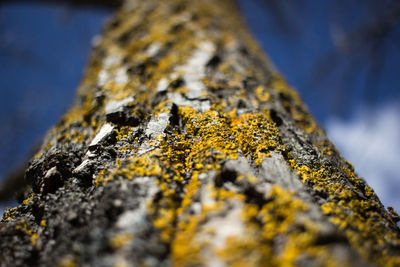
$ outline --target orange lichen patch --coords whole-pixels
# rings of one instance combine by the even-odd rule
[[[228,85],[230,87],[241,87],[243,80],[243,76],[240,74],[236,72],[233,72],[232,78],[229,80]],[[244,90],[243,91],[244,93]]]
[[[274,73],[270,81],[269,85],[274,91],[285,94],[288,101],[294,101],[296,105],[297,104],[302,104],[302,102],[298,93],[289,86],[282,76],[277,73]]]
[[[206,264],[212,254],[220,260],[230,266],[296,266],[298,259],[308,257],[322,266],[339,266],[330,255],[330,251],[323,245],[317,245],[318,228],[312,223],[303,219],[299,220],[299,215],[308,210],[306,204],[294,196],[293,192],[284,190],[278,186],[274,186],[269,195],[269,200],[266,204],[259,206],[252,204],[246,204],[244,196],[229,190],[207,186],[210,191],[210,196],[214,203],[201,206],[200,214],[181,213],[171,247],[173,264],[177,266],[185,266]],[[226,237],[224,245],[216,247],[213,240],[218,233],[208,228],[207,221],[227,213],[230,208],[229,204],[239,201],[243,207],[241,212],[242,216],[237,218],[244,226],[244,233],[239,236],[231,235]]]
[[[77,257],[74,255],[69,254],[69,255],[66,256],[62,258],[56,266],[59,267],[76,267],[78,266],[77,261]]]
[[[315,191],[320,192],[328,196],[327,201],[321,208],[322,212],[330,217],[330,221],[344,231],[352,246],[357,250],[366,258],[383,266],[396,266],[400,265],[400,256],[391,250],[387,244],[391,244],[394,246],[400,246],[400,237],[394,228],[388,226],[386,222],[391,220],[389,216],[385,216],[384,208],[375,195],[372,189],[363,182],[361,178],[357,177],[352,169],[346,167],[336,168],[329,166],[322,166],[318,169],[314,170],[304,165],[299,167],[296,162],[292,159],[292,166],[298,173],[302,179],[303,183],[307,182]]]
[[[44,155],[43,151],[41,151],[37,153],[33,156],[33,159],[40,159],[38,158],[42,157],[43,153]]]
[[[160,230],[160,237],[162,241],[167,243],[170,242],[175,230],[172,226],[174,225],[174,222],[176,218],[176,209],[175,211],[177,205],[173,203],[170,201],[164,201],[163,205],[164,207],[158,210],[157,214],[153,222],[154,226]]]
[[[270,156],[268,151],[273,150],[278,147],[278,130],[273,122],[265,115],[261,113],[250,114],[244,114],[238,118],[235,112],[227,112],[220,110],[211,110],[201,113],[190,107],[186,106],[179,108],[179,113],[185,126],[185,134],[180,134],[176,133],[172,135],[164,146],[167,150],[165,154],[173,156],[172,160],[176,165],[182,167],[180,163],[185,162],[185,168],[188,170],[194,167],[202,166],[206,169],[211,169],[215,167],[215,161],[219,159],[225,159],[229,158],[236,159],[239,152],[245,156],[250,155],[256,164],[260,164],[263,156]]]
[[[16,226],[17,231],[18,230],[20,230],[24,232],[30,237],[31,244],[35,246],[35,247],[39,247],[39,242],[38,244],[36,240],[37,240],[39,236],[35,233],[33,229],[29,228],[26,222],[22,220],[19,220]]]
[[[81,106],[75,105],[64,115],[61,121],[61,123],[65,125],[69,125],[75,122],[82,122],[83,112],[84,111]]]
[[[97,186],[118,176],[130,179],[141,176],[156,176],[162,198],[149,208],[155,226],[160,232],[161,240],[166,243],[171,242],[174,261],[178,265],[185,263],[200,264],[203,243],[197,242],[196,234],[212,213],[225,211],[226,203],[234,199],[244,205],[243,218],[250,238],[230,237],[225,248],[218,250],[218,255],[233,264],[247,264],[294,265],[300,254],[320,259],[327,253],[323,246],[314,246],[316,231],[311,224],[297,222],[297,214],[307,211],[307,207],[290,192],[274,187],[270,195],[271,201],[261,206],[244,203],[244,196],[225,189],[213,189],[210,196],[217,204],[202,206],[200,214],[189,215],[191,208],[198,199],[201,186],[199,175],[210,171],[219,172],[223,161],[244,156],[257,166],[273,151],[284,150],[279,137],[279,130],[266,112],[238,114],[231,107],[236,106],[239,99],[258,104],[272,100],[272,96],[278,95],[283,106],[298,126],[307,133],[319,134],[320,130],[303,105],[299,97],[278,74],[274,74],[269,83],[255,87],[254,96],[242,88],[246,77],[266,76],[264,71],[253,70],[237,63],[233,52],[241,45],[253,55],[264,57],[239,20],[230,14],[235,11],[228,2],[219,6],[207,1],[172,1],[167,8],[149,8],[145,1],[139,3],[134,17],[131,12],[120,12],[117,16],[119,25],[109,29],[103,37],[96,54],[92,59],[86,77],[81,86],[81,102],[73,107],[62,120],[55,134],[57,142],[83,142],[89,138],[87,134],[73,129],[72,124],[82,124],[95,133],[105,119],[104,106],[108,101],[120,100],[133,95],[136,101],[155,114],[169,112],[171,100],[166,100],[153,104],[152,100],[161,79],[172,83],[176,76],[182,75],[178,69],[188,61],[203,40],[216,45],[224,58],[215,70],[225,75],[224,79],[198,77],[205,87],[212,87],[201,95],[215,102],[215,91],[235,89],[235,96],[220,100],[203,114],[188,106],[178,108],[178,117],[184,127],[170,127],[171,132],[153,138],[145,145],[153,145],[155,150],[133,157],[139,139],[132,140],[133,127],[120,126],[116,140],[123,145],[118,146],[118,159],[110,164],[112,168],[100,170],[94,182]],[[371,253],[378,263],[395,264],[398,259],[376,246],[383,246],[383,241],[398,245],[398,237],[379,222],[381,218],[376,209],[380,209],[380,203],[359,198],[353,188],[358,188],[367,199],[374,199],[373,189],[362,184],[349,168],[334,170],[327,166],[313,169],[305,165],[299,166],[292,160],[294,170],[298,171],[303,182],[311,185],[315,191],[325,193],[328,197],[327,203],[320,208],[331,217],[331,221],[343,229],[354,246],[366,255]],[[116,236],[111,246],[117,248],[130,241],[130,235]],[[315,144],[322,155],[330,155],[337,152],[325,143]],[[241,174],[236,178],[239,182],[245,180],[253,184],[257,182],[257,177]],[[9,209],[2,218],[3,222],[12,220],[16,209]],[[191,89],[184,85],[169,89],[177,93],[184,93]],[[149,46],[159,44],[160,53],[149,53]],[[278,253],[273,249],[283,235],[285,239]],[[99,86],[99,74],[102,70],[108,78]],[[132,104],[133,115],[140,111]],[[107,66],[106,61],[114,58],[113,64]],[[116,80],[117,73],[122,74],[123,79]],[[338,173],[348,177],[350,181],[345,181]],[[179,10],[171,16],[169,9]],[[45,148],[49,149],[53,144],[50,140]],[[33,244],[37,238],[31,231]],[[130,158],[122,161],[121,154]],[[29,198],[23,204],[29,204]]]
[[[210,31],[206,38],[202,33],[215,27],[215,14],[221,15],[231,22],[217,26],[223,28],[227,26],[237,25],[236,29],[241,37],[245,36],[250,45],[256,47],[239,20],[233,16],[225,16],[236,12],[231,3],[227,2],[217,8],[210,9],[210,2],[201,2],[188,4],[183,1],[173,1],[172,5],[184,7],[181,12],[175,12],[171,15],[168,8],[150,8],[145,4],[140,4],[136,9],[137,16],[131,16],[131,12],[119,12],[113,20],[119,22],[117,26],[108,25],[107,33],[103,35],[94,55],[91,60],[84,80],[79,91],[80,101],[67,114],[60,123],[63,127],[62,134],[56,138],[68,142],[83,142],[88,139],[85,135],[78,132],[68,131],[68,127],[74,123],[81,123],[86,126],[92,127],[91,132],[96,132],[104,118],[104,104],[112,100],[119,100],[133,95],[135,100],[150,109],[155,110],[155,114],[168,111],[167,104],[169,100],[164,101],[154,108],[150,105],[159,81],[164,78],[172,82],[179,73],[176,68],[186,63],[198,48],[198,44],[203,40],[227,47],[238,45],[238,35],[227,31],[221,39],[220,31]],[[204,157],[217,156],[207,164],[202,164],[202,158],[198,157],[193,161],[189,158],[183,166],[178,161],[188,153],[178,149],[169,151],[176,152],[175,161],[161,159],[165,166],[173,170],[174,175],[168,178],[175,180],[183,180],[182,174],[194,166],[198,169],[202,166],[209,169],[219,167],[215,164],[219,155],[220,159],[226,157],[236,158],[235,153],[241,149],[233,142],[225,140],[229,136],[217,137],[219,129],[214,127],[213,132],[214,138],[219,140],[219,151],[214,154],[211,142],[206,143],[207,133],[203,137],[203,146],[198,148],[204,152],[208,151]],[[140,174],[154,174],[154,170],[150,171],[142,166],[149,160],[143,159],[130,159],[131,163],[128,168],[117,163],[117,168],[122,168],[119,173],[131,177]],[[263,147],[253,153],[252,157],[258,165],[264,156],[269,156],[268,149],[273,149],[275,144],[271,141],[263,143]],[[121,127],[116,140],[127,140],[132,132],[132,127]],[[158,45],[163,54],[153,61],[148,51],[150,46]],[[243,80],[242,76],[232,70],[231,86],[240,86]],[[115,80],[118,73],[123,73],[126,79],[121,83]],[[100,73],[106,73],[108,78],[99,85]],[[104,176],[102,172],[95,181],[97,185],[104,180]],[[123,151],[132,150],[133,146],[125,145],[118,150]],[[191,144],[186,144],[182,141],[177,147],[188,145],[185,149],[192,149]],[[187,92],[183,86],[173,89],[178,92]],[[229,128],[232,119],[228,115],[225,123]],[[197,19],[192,19],[187,15],[195,11]],[[240,89],[240,97],[246,97],[245,89]],[[253,136],[252,140],[257,139],[257,143],[261,143],[262,137]],[[239,134],[246,130],[256,132],[256,129],[240,129]],[[175,139],[188,137],[183,135],[171,137]],[[244,124],[249,120],[258,120],[248,116]],[[269,128],[273,129],[273,124],[269,122]],[[99,95],[106,99],[100,101]],[[192,161],[192,166],[187,165]],[[114,173],[107,178],[113,177]],[[135,25],[146,25],[139,27]],[[201,79],[205,84],[205,79]]]
[[[109,173],[109,171],[105,169],[103,169],[99,171],[96,178],[94,182],[96,186],[97,185],[100,185],[107,176]]]
[[[109,49],[109,45],[113,43],[115,37],[122,35],[126,32],[126,36],[133,37],[125,41],[124,56],[126,62],[137,62],[140,70],[137,74],[135,70],[130,74],[128,83],[119,85],[112,82],[107,83],[104,87],[110,92],[113,98],[121,99],[133,93],[137,96],[141,89],[145,87],[143,98],[149,99],[149,93],[154,92],[160,79],[167,77],[175,71],[175,67],[184,64],[196,48],[197,44],[201,41],[201,37],[193,38],[195,33],[201,31],[204,26],[199,23],[193,23],[185,20],[183,15],[179,13],[168,14],[164,14],[163,8],[153,8],[150,10],[144,9],[142,14],[135,16],[130,16],[130,13],[120,13],[118,21],[124,21],[123,25],[109,32],[102,44]],[[161,49],[164,55],[154,62],[148,59],[155,55],[149,55],[147,51],[151,46],[156,47],[154,53],[157,54],[157,49]],[[140,25],[145,25],[145,34],[143,34],[143,27],[138,27],[137,32],[133,25],[137,25],[140,20]],[[187,24],[187,27],[182,27],[177,31],[173,28],[183,23]],[[109,68],[108,71],[111,75],[119,69]],[[140,5],[136,11],[139,14],[141,8],[147,5]],[[169,50],[178,51],[178,53],[168,53]],[[143,79],[143,71],[145,71],[147,79]],[[136,35],[140,35],[140,38],[133,38]],[[164,18],[168,15],[168,19]]]
[[[171,246],[172,252],[172,257],[173,265],[178,266],[185,266],[203,263],[203,259],[201,256],[201,248],[203,244],[199,242],[195,242],[194,238],[199,229],[198,228],[201,223],[205,221],[207,216],[206,207],[200,215],[194,216],[189,217],[186,221],[182,221],[178,224],[175,236]]]
[[[148,8],[147,4],[140,4],[135,10],[138,16],[131,16],[130,12],[119,12],[113,20],[121,22],[117,27],[109,26],[109,30],[102,37],[97,50],[101,52],[95,54],[91,61],[80,90],[80,97],[84,99],[82,104],[74,106],[64,118],[61,124],[67,126],[74,122],[85,122],[84,116],[89,115],[90,119],[88,123],[98,129],[99,116],[92,116],[94,112],[104,116],[104,109],[95,110],[99,105],[96,97],[101,93],[105,98],[105,102],[112,100],[120,100],[133,95],[137,102],[149,106],[158,84],[162,78],[168,78],[173,73],[178,75],[175,68],[184,64],[197,48],[198,43],[204,38],[196,34],[208,27],[211,16],[206,8],[196,7],[196,10],[203,10],[204,14],[198,14],[201,19],[194,22],[181,12],[165,13],[168,8]],[[158,44],[160,50],[163,54],[155,60],[150,60],[157,52],[152,55],[147,52],[150,46]],[[100,73],[108,77],[99,87],[98,84]],[[116,76],[124,76],[123,83],[116,81]],[[186,90],[182,87],[175,89],[181,93]],[[176,6],[187,4],[176,0]],[[200,3],[195,6],[207,6],[209,5]],[[208,37],[217,40],[218,35]],[[140,24],[147,26],[135,27]],[[176,27],[182,24],[186,27]],[[124,41],[119,38],[125,36]],[[95,89],[100,91],[95,93]],[[164,112],[164,110],[156,112]]]
[[[124,167],[118,171],[118,174],[122,175],[127,178],[132,178],[135,176],[157,176],[161,175],[162,170],[157,159],[147,156],[142,156],[144,157],[134,158],[128,159],[128,163]]]
[[[98,184],[104,181],[106,183],[112,179],[117,176],[121,176],[128,179],[132,179],[139,176],[161,176],[162,170],[159,161],[156,156],[159,152],[159,149],[138,157],[133,157],[129,158],[125,161],[117,160],[117,165],[113,172],[111,172],[107,177],[107,171],[100,171],[99,176],[96,178],[95,183]]]
[[[216,233],[206,225],[207,220],[218,216],[222,216],[229,211],[229,203],[240,201],[243,202],[244,196],[241,195],[234,192],[219,188],[215,188],[209,184],[206,189],[210,191],[210,195],[214,202],[209,204],[200,204],[200,213],[196,214],[192,214],[187,212],[181,212],[175,233],[175,237],[172,241],[171,247],[172,253],[171,257],[174,266],[180,266],[203,265],[207,263],[207,260],[204,254],[205,252],[213,247],[213,237]]]
[[[198,179],[198,171],[195,171],[192,175],[191,179],[189,183],[185,188],[186,191],[183,199],[182,202],[181,206],[178,211],[178,214],[183,212],[189,205],[193,203],[193,198],[198,194],[199,190],[200,182]]]
[[[155,105],[153,112],[154,110],[154,115],[158,116],[159,114],[164,113],[169,113],[170,111],[170,107],[167,105],[173,103],[173,101],[168,99],[167,100],[160,102],[156,107]]]
[[[282,103],[283,107],[288,111],[292,118],[295,122],[297,126],[307,133],[311,133],[316,131],[320,133],[321,129],[318,126],[315,121],[311,115],[306,109],[300,97],[297,92],[290,87],[283,78],[278,73],[273,74],[269,84],[269,87],[273,90],[279,93]]]
[[[269,156],[268,151],[278,149],[279,145],[278,129],[265,113],[245,114],[237,116],[235,110],[227,112],[217,107],[211,110],[201,113],[188,106],[180,106],[178,110],[178,114],[184,126],[183,131],[179,132],[174,130],[163,136],[155,137],[154,141],[158,142],[158,148],[141,156],[132,158],[119,164],[114,172],[109,177],[120,175],[130,179],[136,176],[155,176],[159,178],[158,185],[163,195],[159,203],[151,205],[150,209],[153,219],[153,224],[160,232],[161,240],[168,243],[175,234],[175,240],[186,240],[190,239],[189,229],[193,229],[203,220],[202,216],[208,216],[207,212],[217,207],[211,206],[202,207],[202,215],[186,219],[186,213],[199,196],[199,189],[201,184],[198,178],[201,173],[221,170],[221,160],[236,159],[241,154],[253,160],[256,164],[260,164],[263,157]],[[235,198],[244,201],[244,196],[240,196],[235,192],[222,189],[214,189],[211,194],[212,199],[218,199],[222,202]],[[181,247],[184,243],[174,241],[173,250],[177,253],[176,258],[187,253],[196,254],[196,246],[183,250]],[[176,202],[176,192],[174,188],[175,183],[184,184],[184,195],[181,203]],[[256,177],[243,175],[243,178],[256,183]],[[181,218],[176,230],[174,226],[177,218]],[[183,227],[187,230],[178,230]]]
[[[150,202],[147,204],[149,211],[153,218],[153,223],[155,227],[159,230],[160,234],[160,238],[162,242],[168,243],[170,242],[175,230],[174,227],[176,221],[177,213],[180,204],[176,200],[176,192],[171,186],[171,180],[168,175],[164,173],[161,180],[158,180],[156,183],[159,187],[162,194],[162,198],[160,199],[158,203]]]
[[[76,143],[80,143],[85,141],[87,137],[87,135],[86,134],[76,130],[73,130],[65,132],[62,134],[57,136],[57,141],[67,140],[67,141]]]
[[[133,237],[132,233],[121,233],[114,236],[110,239],[110,246],[114,249],[118,249],[122,247],[131,242],[132,242],[133,238]]]
[[[7,208],[4,213],[1,219],[2,222],[5,222],[13,220],[15,217],[15,215],[18,209],[18,207],[13,207],[15,208]]]
[[[314,146],[317,148],[321,155],[322,156],[326,156],[328,157],[334,155],[340,155],[340,154],[337,150],[332,143],[332,142],[325,138],[324,139],[320,141],[314,142]],[[322,133],[321,131],[320,133]]]
[[[27,205],[30,201],[35,195],[34,193],[30,193],[32,194],[22,202],[22,204]]]
[[[205,165],[205,163],[212,164],[212,161],[206,159],[222,159],[228,157],[234,158],[237,157],[237,144],[229,138],[233,139],[231,128],[229,124],[229,118],[218,112],[211,110],[201,114],[192,108],[190,107],[179,107],[179,115],[182,116],[183,123],[185,124],[186,132],[181,141],[185,146],[188,153],[186,156],[186,168],[191,168],[198,163]]]
[[[128,97],[133,94],[132,88],[129,87],[125,85],[127,84],[120,85],[122,84],[118,84],[114,83],[116,82],[110,81],[105,84],[105,86],[107,95],[112,97],[113,100],[120,100],[124,99]]]
[[[278,186],[274,186],[271,190],[270,195],[270,201],[260,207],[253,204],[246,204],[242,212],[242,217],[246,226],[246,232],[243,237],[232,237],[227,240],[225,247],[217,250],[216,252],[229,266],[296,266],[297,260],[306,257],[312,259],[322,266],[337,265],[330,255],[328,250],[323,246],[314,244],[319,230],[311,222],[298,220],[298,215],[308,210],[306,203],[295,197],[293,192],[285,190]]]
[[[201,79],[201,80],[205,86],[209,87],[216,91],[226,89],[227,85],[226,84],[221,82],[217,82],[210,80],[205,77]],[[219,65],[219,68],[221,68],[221,66],[228,65],[227,63],[224,63]],[[223,72],[225,71],[220,70]]]
[[[133,132],[133,127],[127,126],[121,126],[117,131],[116,140],[118,141],[122,140],[126,140]]]
[[[257,87],[254,92],[256,97],[258,101],[263,102],[265,102],[271,99],[271,93],[267,92],[265,87],[260,85],[260,86]]]
[[[200,93],[201,97],[211,103],[211,109],[202,113],[189,106],[179,107],[175,118],[179,126],[169,125],[161,135],[136,137],[134,133],[142,131],[148,120],[144,119],[138,127],[114,125],[118,130],[116,139],[117,157],[97,166],[95,184],[102,185],[118,176],[132,179],[143,176],[153,176],[160,191],[147,205],[147,213],[161,241],[171,246],[173,264],[179,266],[204,264],[204,252],[213,245],[206,239],[219,234],[205,228],[207,221],[228,214],[232,207],[243,212],[238,218],[244,226],[244,236],[230,236],[225,241],[225,246],[211,251],[232,266],[294,266],[301,256],[314,259],[317,265],[336,265],[326,246],[316,244],[319,228],[306,220],[308,208],[294,193],[275,186],[263,203],[246,202],[247,195],[237,193],[234,189],[214,188],[211,173],[220,174],[224,160],[245,157],[257,171],[264,158],[271,156],[270,152],[286,150],[279,137],[279,130],[266,110],[239,115],[233,107],[239,107],[242,101],[245,107],[281,103],[288,116],[311,138],[319,152],[318,156],[330,156],[338,154],[310,115],[298,96],[277,73],[273,74],[268,84],[266,80],[272,70],[260,49],[242,25],[231,2],[222,0],[220,6],[211,1],[170,0],[157,2],[162,6],[156,8],[148,1],[138,1],[134,11],[120,12],[115,16],[115,24],[110,23],[90,62],[77,103],[64,117],[43,146],[42,152],[69,142],[83,143],[106,122],[105,105],[111,101],[134,97],[128,108],[136,115],[152,111],[152,116],[171,111],[170,92],[186,94],[191,88],[182,66],[192,59],[202,42],[210,43],[217,49],[208,56],[219,57],[221,62],[214,66],[199,64],[207,69],[202,77],[195,77],[208,90]],[[354,247],[377,263],[389,266],[400,265],[399,257],[386,247],[400,245],[396,231],[385,225],[381,205],[376,199],[372,189],[364,184],[349,167],[334,169],[330,166],[299,166],[293,159],[290,163],[299,174],[303,183],[325,196],[327,201],[321,209],[339,229],[343,230]],[[132,234],[124,233],[111,237],[110,246],[117,249],[132,241]],[[261,181],[249,174],[238,174],[237,181],[252,186]],[[37,234],[25,224],[18,227],[30,236],[32,244],[38,244]],[[1,221],[13,221],[17,208],[7,210]],[[75,266],[75,257],[69,256],[61,261],[60,266]],[[168,84],[161,93],[156,91],[163,78]],[[261,84],[252,91],[253,83],[244,83],[249,78]],[[209,190],[206,203],[201,203],[203,190]],[[174,87],[174,79],[185,80]],[[40,227],[47,227],[46,220],[41,220]],[[32,205],[27,198],[24,205]],[[43,156],[41,151],[35,158]]]
[[[43,220],[40,221],[40,226],[42,227],[46,227],[47,225],[47,221],[43,219]]]
[[[238,174],[237,181],[241,182],[239,181],[247,181],[253,184],[254,184],[258,182],[258,178],[253,175],[247,174],[240,174],[239,176]]]
[[[243,114],[239,119],[232,121],[233,129],[233,133],[240,145],[240,149],[242,153],[246,156],[251,153],[253,159],[257,165],[261,164],[263,157],[268,157],[272,155],[267,151],[273,150],[278,147],[279,141],[278,134],[279,130],[276,128],[275,124],[271,121],[263,114]]]

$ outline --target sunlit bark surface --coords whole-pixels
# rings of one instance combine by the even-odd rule
[[[400,266],[400,241],[396,213],[385,210],[374,192],[361,178],[354,174],[353,167],[343,159],[311,116],[297,94],[274,69],[249,35],[231,1],[130,0],[108,21],[103,35],[97,38],[92,57],[72,108],[47,135],[40,151],[32,161],[26,172],[26,178],[32,181],[32,188],[23,203],[5,213],[0,224],[0,261],[2,266],[77,266],[293,266]]]

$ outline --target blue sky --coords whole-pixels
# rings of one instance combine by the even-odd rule
[[[281,34],[281,28],[273,20],[259,0],[238,0],[240,6],[254,34],[279,70],[294,87],[296,87],[314,115],[347,159],[354,163],[356,171],[372,185],[385,205],[391,205],[400,211],[400,198],[396,195],[400,187],[400,170],[397,165],[400,161],[400,87],[397,65],[400,60],[399,48],[391,44],[386,44],[386,54],[380,83],[376,86],[368,86],[367,73],[363,66],[356,66],[350,74],[355,76],[352,83],[346,83],[340,72],[347,72],[344,68],[334,66],[335,72],[322,82],[315,82],[315,77],[318,70],[317,62],[322,62],[326,65],[334,65],[325,56],[334,49],[335,36],[340,29],[333,27],[328,18],[332,17],[332,1],[302,1],[303,5],[290,11],[290,25],[295,25],[293,33],[287,35]],[[0,6],[0,126],[0,178],[28,156],[33,145],[39,143],[47,129],[54,124],[71,103],[89,55],[92,38],[101,31],[102,23],[112,11],[101,9],[76,9],[71,7],[33,4]]]
[[[337,59],[339,63],[334,65],[331,58],[327,58],[328,54],[334,51],[335,36],[340,29],[332,23],[332,18],[339,17],[343,27],[350,27],[365,16],[365,11],[356,5],[364,1],[351,1],[355,6],[348,6],[348,12],[334,14],[334,4],[341,1],[328,0],[320,1],[305,0],[297,2],[302,4],[289,12],[291,25],[296,25],[295,29],[298,33],[282,34],[281,29],[272,19],[261,3],[264,0],[239,0],[238,2],[253,33],[278,69],[293,87],[297,89],[314,116],[326,131],[328,135],[345,158],[352,162],[357,173],[365,179],[374,189],[383,203],[387,206],[393,206],[398,212],[400,208],[400,144],[400,78],[398,74],[400,58],[400,48],[391,42],[384,43],[385,54],[382,67],[380,80],[375,84],[373,79],[367,79],[371,75],[367,71],[365,65],[359,64],[349,70],[344,67],[349,63],[346,57]],[[333,70],[323,82],[316,82],[315,77],[320,74],[318,62],[322,62],[323,66],[332,64]],[[345,78],[348,74],[354,76],[349,81]],[[398,36],[400,29],[398,24],[395,29]]]
[[[9,169],[25,158],[32,148],[32,144],[38,144],[46,131],[50,126],[56,123],[62,113],[67,109],[71,102],[80,79],[90,52],[90,43],[92,38],[101,31],[102,23],[106,17],[112,11],[99,9],[74,9],[70,7],[33,4],[25,5],[8,5],[0,8],[0,63],[0,123],[1,127],[0,132],[0,176],[4,176]]]

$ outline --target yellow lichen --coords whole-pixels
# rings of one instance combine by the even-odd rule
[[[383,246],[389,243],[400,247],[400,239],[397,233],[392,229],[387,227],[385,222],[391,219],[384,215],[384,209],[380,202],[378,202],[371,188],[365,185],[361,178],[357,177],[352,169],[342,166],[336,169],[331,166],[321,166],[315,170],[304,165],[300,166],[292,160],[292,165],[297,171],[304,182],[308,182],[312,186],[314,190],[321,192],[329,196],[327,202],[321,206],[322,212],[330,217],[330,221],[339,227],[339,229],[344,231],[352,246],[357,250],[365,257],[383,266],[395,266],[400,265],[400,256],[390,253],[388,249]],[[360,198],[360,194],[364,194],[364,197]],[[346,182],[347,178],[350,183]]]
[[[201,265],[206,263],[206,259],[203,255],[204,250],[212,247],[211,241],[206,238],[209,235],[215,235],[204,224],[208,219],[223,213],[227,211],[228,207],[227,203],[231,201],[243,201],[243,196],[234,192],[216,188],[210,185],[207,188],[211,197],[215,200],[215,203],[201,204],[201,208],[200,213],[196,214],[187,213],[182,209],[179,216],[180,219],[175,232],[175,237],[172,241],[171,248],[172,250],[171,255],[174,266],[180,266]]]
[[[114,236],[110,239],[110,246],[114,249],[118,249],[122,247],[131,242],[132,242],[133,238],[133,235],[130,233],[121,233]]]
[[[7,208],[4,213],[1,219],[3,221],[10,221],[14,219],[15,217],[15,215],[18,209],[19,208],[15,207],[13,208]]]
[[[29,197],[22,202],[22,204],[27,205],[30,201],[35,195],[34,193],[31,193]]]
[[[242,174],[237,177],[237,181],[247,181],[254,184],[257,183],[258,179],[258,178],[253,175],[249,174]]]
[[[70,254],[62,258],[56,266],[59,267],[77,267],[78,265],[76,261],[76,256]]]
[[[335,156],[337,152],[328,140],[315,137],[323,136],[322,131],[308,112],[296,92],[290,88],[279,74],[273,72],[268,82],[255,88],[253,96],[244,85],[247,77],[264,80],[267,73],[256,68],[240,68],[233,56],[242,48],[258,58],[268,68],[268,63],[260,49],[243,26],[230,2],[224,0],[219,6],[209,1],[176,1],[167,3],[172,7],[186,6],[182,10],[171,15],[162,8],[148,8],[144,1],[135,8],[136,16],[129,12],[119,12],[115,19],[124,22],[115,27],[109,27],[90,62],[89,67],[79,91],[79,99],[50,134],[42,150],[47,151],[54,146],[86,142],[105,122],[105,103],[134,96],[135,105],[130,106],[133,115],[143,112],[139,107],[156,114],[170,112],[171,100],[165,98],[159,103],[152,103],[158,97],[157,86],[161,80],[166,79],[170,85],[180,76],[185,74],[176,67],[184,66],[203,41],[212,42],[227,55],[214,71],[224,75],[224,79],[198,78],[206,89],[200,94],[212,102],[211,108],[202,113],[189,106],[180,106],[178,110],[179,123],[183,127],[174,128],[170,125],[167,133],[145,140],[146,144],[155,149],[139,155],[137,149],[139,137],[131,138],[135,127],[119,125],[116,141],[119,142],[117,159],[98,172],[94,183],[100,187],[116,177],[132,179],[142,176],[154,176],[162,197],[147,208],[162,242],[170,244],[174,263],[179,266],[186,264],[201,264],[204,260],[200,251],[209,244],[200,242],[196,236],[202,226],[213,213],[226,213],[233,201],[240,204],[243,210],[242,218],[248,235],[228,238],[227,245],[217,250],[217,254],[232,265],[270,265],[293,266],[300,255],[313,256],[322,266],[334,263],[325,247],[312,244],[318,231],[310,222],[297,222],[297,215],[307,211],[307,206],[290,192],[275,186],[270,193],[270,202],[258,205],[246,203],[245,196],[234,191],[207,185],[213,204],[201,205],[199,214],[191,214],[203,185],[199,175],[213,172],[220,173],[223,161],[244,157],[257,167],[274,151],[286,150],[279,137],[279,131],[266,109],[242,114],[235,109],[240,99],[256,106],[271,101],[273,96],[279,96],[282,106],[298,127],[313,137],[312,141],[321,156]],[[289,159],[288,163],[299,175],[304,183],[326,196],[326,203],[320,208],[339,229],[344,230],[353,247],[379,264],[393,266],[399,264],[399,257],[380,248],[387,244],[399,245],[399,240],[394,230],[384,225],[383,213],[375,212],[382,207],[375,199],[371,188],[363,184],[350,167],[334,168],[314,162],[314,166],[298,165],[295,159]],[[151,44],[159,44],[164,50],[154,62],[146,52]],[[257,184],[257,178],[245,173],[238,175],[237,180]],[[115,249],[130,241],[128,235],[115,236]],[[12,221],[17,209],[7,209],[1,221]],[[168,92],[186,93],[192,89],[182,85],[175,88],[167,87]],[[30,235],[32,244],[36,243],[38,235],[25,225],[20,228]],[[273,248],[279,237],[286,237],[278,254]],[[120,83],[115,79],[121,71],[125,74],[129,72],[127,79]],[[99,76],[105,73],[110,78],[99,86]],[[74,259],[68,257],[63,266],[74,265]],[[232,91],[232,96],[217,95],[222,89],[226,92]],[[73,125],[77,125],[89,131],[81,131]],[[40,225],[46,228],[46,221],[42,219]],[[42,157],[44,152],[39,152],[34,158]],[[120,36],[133,36],[121,41]],[[115,61],[111,64],[106,64],[109,58]],[[30,197],[23,204],[29,204]],[[146,25],[145,29],[136,25]],[[359,197],[361,193],[367,200]]]
[[[103,169],[99,171],[95,180],[94,181],[95,185],[100,185],[103,181],[106,176],[107,176],[108,172],[108,170],[104,169]]]
[[[265,87],[260,85],[255,90],[255,95],[258,100],[262,102],[265,102],[271,99],[271,95],[270,93],[265,91]]]
[[[159,164],[157,159],[150,157],[147,155],[144,156],[136,158],[131,158],[124,162],[124,167],[120,168],[117,172],[116,174],[118,175],[122,175],[123,177],[131,179],[136,176],[156,176],[161,175],[161,168]]]
[[[35,240],[37,240],[39,236],[35,233],[33,229],[29,227],[28,226],[26,222],[22,220],[21,220],[17,223],[16,228],[16,229],[20,230],[24,232],[30,237],[31,244],[35,246],[35,247],[39,247],[39,243]]]
[[[300,97],[296,91],[290,88],[290,87],[282,77],[282,76],[276,73],[273,75],[269,85],[274,91],[280,93],[283,106],[290,114],[293,119],[297,125],[307,133],[311,133],[317,131],[321,131],[317,125],[315,121],[306,109]]]
[[[47,225],[47,221],[45,220],[41,220],[40,223],[41,228],[42,227],[46,227]]]
[[[307,205],[295,197],[293,192],[284,190],[278,186],[274,186],[270,193],[271,200],[267,203],[260,207],[253,204],[247,204],[242,212],[242,217],[246,225],[246,233],[241,237],[232,237],[227,240],[225,247],[217,250],[217,254],[226,262],[231,266],[297,266],[297,260],[301,257],[311,257],[322,266],[338,266],[338,264],[330,255],[330,251],[323,246],[315,244],[315,239],[318,234],[318,229],[312,222],[306,221],[299,221],[297,216],[303,212],[307,211]],[[280,244],[278,249],[274,246],[277,246],[278,238],[283,239]]]

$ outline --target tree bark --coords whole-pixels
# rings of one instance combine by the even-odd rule
[[[29,195],[18,207],[6,210],[0,225],[0,261],[3,266],[77,266],[232,266],[376,266],[400,266],[400,231],[396,224],[398,217],[394,211],[385,209],[371,188],[355,174],[352,165],[344,160],[309,113],[296,92],[290,88],[269,62],[245,28],[233,3],[228,0],[185,1],[181,0],[127,0],[106,25],[104,33],[98,40],[73,106],[47,135],[40,151],[32,160],[25,175],[32,185]]]

